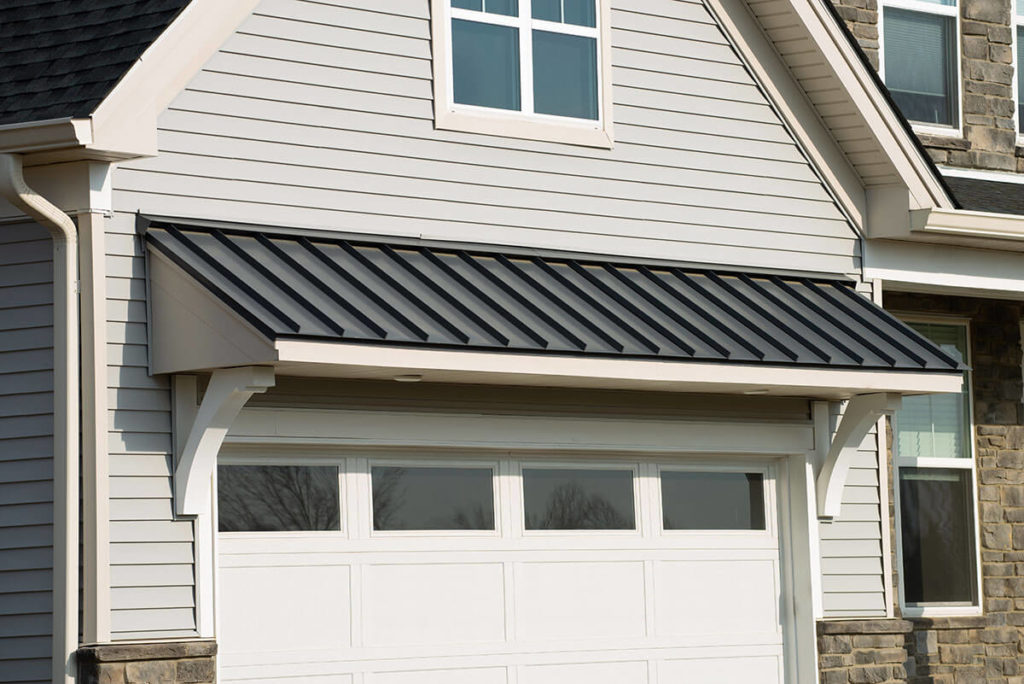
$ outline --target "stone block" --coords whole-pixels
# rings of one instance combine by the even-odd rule
[[[993,62],[1005,64],[1011,64],[1013,60],[1013,51],[1011,46],[998,44],[994,44],[989,46],[989,60]]]
[[[998,26],[987,26],[987,34],[989,41],[993,43],[1009,45],[1012,44],[1013,36],[1013,30],[1008,26],[996,25]]]
[[[845,670],[834,670],[830,671],[821,672],[821,684],[848,684],[849,680],[849,673]]]
[[[992,502],[981,502],[980,507],[981,520],[984,522],[999,522],[1003,520],[1004,510],[998,503]]]
[[[851,637],[843,635],[824,635],[819,638],[819,652],[829,654],[844,654],[852,652],[852,642]]]
[[[940,644],[939,648],[940,658],[940,662],[947,664],[973,664],[977,658],[984,655],[984,647],[979,644],[949,645]]]
[[[1024,468],[1024,452],[1013,450],[1008,450],[1004,451],[1000,451],[998,456],[997,463],[1000,468],[1013,469],[1020,469]]]
[[[975,20],[999,24],[1008,24],[1010,20],[1010,8],[1008,4],[1000,2],[993,2],[990,0],[962,0],[962,16],[967,19]]]
[[[1024,549],[1024,525],[1017,524],[1012,526],[1012,541],[1014,549]]]
[[[892,668],[888,666],[869,666],[863,667],[852,668],[849,673],[849,681],[853,684],[880,684],[889,680],[892,674]]]
[[[996,628],[989,628],[982,630],[980,636],[982,643],[989,644],[994,644],[1014,642],[1019,638],[1019,633],[1017,629],[1002,627]]]
[[[176,682],[184,684],[203,683],[214,682],[216,677],[215,661],[211,658],[193,659],[176,661]]]
[[[154,661],[128,662],[125,667],[126,679],[129,684],[165,684],[174,684],[176,677],[176,666],[174,661],[166,660],[156,660]]]
[[[829,669],[846,667],[853,661],[850,655],[827,654],[819,655],[819,666],[822,670]]]
[[[890,634],[865,634],[861,635],[853,635],[852,640],[852,644],[854,648],[881,648],[894,647],[903,643],[903,636]]]
[[[1012,529],[1011,525],[1004,523],[984,523],[981,527],[981,535],[984,548],[991,549],[1008,549],[1012,548]]]
[[[938,652],[938,640],[937,633],[932,630],[923,630],[915,633],[915,645],[917,654],[933,654]]]

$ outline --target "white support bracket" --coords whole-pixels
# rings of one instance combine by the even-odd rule
[[[890,415],[900,407],[902,396],[890,393],[856,395],[849,400],[834,435],[828,443],[827,452],[821,463],[816,482],[818,517],[822,519],[832,519],[840,515],[843,491],[851,463],[862,441],[881,416]]]
[[[176,508],[177,515],[198,515],[209,509],[210,485],[217,454],[234,420],[242,408],[253,394],[264,392],[275,384],[273,367],[249,366],[214,371],[180,454],[174,477]]]

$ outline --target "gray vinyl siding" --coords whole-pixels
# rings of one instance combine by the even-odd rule
[[[273,225],[672,259],[698,264],[856,274],[860,266],[857,236],[704,6],[688,0],[613,0],[612,22],[615,146],[609,150],[433,129],[429,0],[265,0],[159,118],[159,156],[119,165],[113,177],[115,215],[108,238],[113,636],[124,639],[195,634],[191,523],[173,520],[171,498],[170,394],[167,381],[147,374],[144,264],[133,231],[134,212]],[[880,551],[858,539],[828,540],[825,562],[839,580],[834,611],[864,565],[880,565]],[[849,501],[844,509],[842,524],[871,505]]]
[[[702,4],[672,0],[617,1],[613,4],[612,21],[615,147],[610,150],[437,130],[433,126],[429,0],[355,1],[265,0],[160,118],[160,156],[120,166],[114,178],[116,207],[128,211],[362,232],[580,250],[621,255],[673,258],[689,262],[843,273],[856,272],[859,246],[851,229],[760,90]]]
[[[193,524],[188,521],[174,521],[171,482],[171,399],[168,379],[148,374],[145,261],[134,231],[134,215],[117,214],[109,221],[106,239],[109,439],[112,639],[161,638],[195,636]]]
[[[53,619],[52,614],[53,562],[53,412],[52,243],[46,231],[34,224],[0,225],[0,682],[50,682]]]
[[[831,522],[819,524],[824,614],[829,618],[860,617],[884,617],[886,613],[886,601],[882,538],[883,532],[876,431],[872,429],[859,446],[858,451],[849,471],[843,493],[840,515]]]

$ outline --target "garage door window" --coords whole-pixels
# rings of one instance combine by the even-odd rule
[[[220,465],[218,469],[218,525],[221,532],[312,531],[340,530],[339,469],[335,466],[273,465]]]
[[[386,465],[376,465],[371,468],[372,487],[373,527],[375,531],[454,530],[495,530],[493,469],[488,467],[461,467]]]
[[[634,471],[630,469],[524,468],[522,474],[526,530],[636,530],[634,491]]]
[[[660,475],[662,500],[663,530],[765,530],[764,477],[762,473],[677,471],[663,470]]]

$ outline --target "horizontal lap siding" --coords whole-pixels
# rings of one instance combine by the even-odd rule
[[[174,520],[171,484],[171,400],[168,380],[148,375],[145,261],[134,231],[134,216],[118,213],[108,224],[106,240],[108,279],[107,343],[109,413],[111,580],[112,633],[114,639],[160,638],[195,635],[192,522]]]
[[[33,224],[0,225],[0,682],[50,682],[52,634],[53,490],[53,412],[52,243],[46,231]]]
[[[884,583],[882,528],[876,429],[872,429],[860,445],[847,477],[840,514],[832,523],[820,523],[823,606],[826,617],[884,617],[886,613],[886,597]]]
[[[170,396],[166,382],[147,374],[143,262],[131,232],[133,212],[336,230],[673,259],[697,263],[855,274],[860,263],[854,233],[703,5],[675,0],[616,0],[612,15],[615,146],[610,150],[437,130],[433,126],[429,0],[265,0],[159,118],[159,156],[120,165],[114,175],[115,226],[108,238],[111,446],[113,621],[115,636],[126,638],[192,633],[194,626],[187,589],[192,586],[192,551],[188,523],[172,521],[170,493]]]
[[[435,130],[433,124],[429,8],[427,0],[396,0],[389,2],[266,0],[160,118],[160,156],[121,166],[114,179],[117,208],[164,214],[502,244],[514,244],[711,263],[849,273],[857,268],[857,243],[850,228],[706,9],[699,3],[658,0],[615,3],[612,14],[615,148],[608,150]]]

